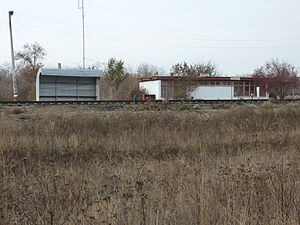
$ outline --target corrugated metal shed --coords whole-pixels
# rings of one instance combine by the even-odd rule
[[[40,69],[37,75],[36,86],[36,91],[37,101],[95,101],[100,98],[99,95],[99,86],[98,88],[100,79],[103,75],[103,71],[99,70],[88,70],[66,69]]]

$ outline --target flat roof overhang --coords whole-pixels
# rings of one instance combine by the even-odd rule
[[[253,81],[253,78],[249,77],[186,77],[168,76],[154,76],[156,77],[146,78],[142,78],[138,81],[140,82],[155,81],[159,80],[164,81],[171,81],[182,80],[201,81]]]

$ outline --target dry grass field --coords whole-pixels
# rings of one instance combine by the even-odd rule
[[[148,110],[143,110],[143,107],[107,112],[88,107],[29,107],[25,108],[5,107],[0,108],[0,224],[7,225],[88,225],[92,224],[131,225],[191,225],[196,224],[261,225],[291,225],[300,224],[300,104],[292,104],[278,105],[265,103],[259,106],[253,105],[222,107],[199,107],[195,110]]]

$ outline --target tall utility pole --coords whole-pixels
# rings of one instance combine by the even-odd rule
[[[82,39],[83,43],[82,42],[83,46],[83,56],[82,61],[83,59],[83,69],[85,69],[85,19],[84,4],[84,0],[82,0],[81,5],[80,7],[80,0],[78,0],[78,8],[82,10],[82,35],[83,35],[82,37],[83,41]]]
[[[18,96],[17,89],[16,79],[15,66],[15,59],[13,45],[12,27],[11,21],[11,17],[14,13],[13,11],[9,11],[9,24],[10,34],[11,50],[12,69],[12,75],[13,91],[13,97],[14,101],[17,101]]]

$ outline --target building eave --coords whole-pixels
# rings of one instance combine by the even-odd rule
[[[253,78],[249,77],[188,77],[170,76],[153,76],[155,77],[147,78],[143,78],[139,79],[139,82],[145,82],[161,80],[162,81],[169,81],[184,80],[203,81],[253,81]]]

